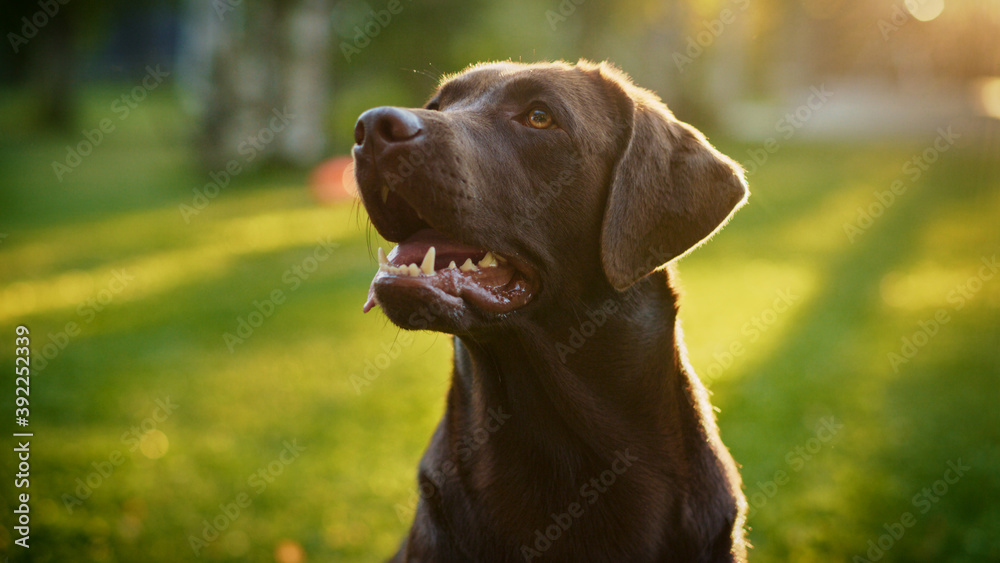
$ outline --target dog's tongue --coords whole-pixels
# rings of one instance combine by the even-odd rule
[[[522,283],[510,284],[516,273],[514,268],[504,263],[499,264],[483,249],[461,243],[433,229],[424,229],[415,233],[395,247],[387,257],[389,270],[380,268],[373,279],[363,311],[367,312],[376,305],[376,286],[394,281],[421,284],[438,292],[474,303],[480,308],[499,312],[520,301],[521,294],[527,295]],[[413,269],[413,265],[421,268],[421,273],[415,275],[391,271],[403,267]],[[422,271],[425,263],[433,267],[433,276]],[[428,250],[434,248],[433,264],[428,263]],[[484,259],[492,264],[488,266],[481,265]],[[470,261],[474,269],[468,267]],[[465,264],[467,269],[460,269]],[[450,267],[453,262],[456,267]]]
[[[374,279],[370,286],[369,291],[366,302],[363,306],[363,314],[368,312],[376,305],[374,295],[375,290]]]

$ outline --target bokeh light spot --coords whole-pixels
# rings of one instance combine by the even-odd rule
[[[990,77],[980,81],[977,85],[978,97],[982,109],[986,115],[1000,119],[1000,77]]]
[[[354,174],[354,164],[353,161],[345,167],[342,178],[342,185],[345,192],[352,197],[358,197],[358,189]]]
[[[943,0],[906,0],[904,4],[907,10],[912,16],[918,20],[926,22],[931,21],[938,17],[943,11],[945,5]]]
[[[274,556],[277,563],[302,563],[305,559],[305,552],[301,545],[296,541],[287,539],[280,542],[275,549]]]

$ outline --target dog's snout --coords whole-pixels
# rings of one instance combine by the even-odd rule
[[[412,112],[405,109],[393,107],[379,107],[364,112],[360,117],[356,125],[354,135],[355,141],[358,146],[363,146],[367,143],[389,144],[409,141],[419,136],[423,131],[423,125],[419,117]]]

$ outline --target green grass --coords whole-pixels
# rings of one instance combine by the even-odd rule
[[[56,182],[49,165],[76,139],[41,135],[15,128],[0,144],[0,321],[7,358],[16,323],[31,327],[34,357],[71,322],[80,330],[32,379],[32,561],[171,561],[194,560],[188,540],[244,493],[251,503],[200,556],[205,561],[273,561],[279,546],[302,548],[310,561],[375,561],[389,556],[407,529],[417,461],[442,410],[448,380],[449,338],[422,332],[409,341],[377,313],[360,314],[374,264],[363,213],[350,204],[318,208],[304,190],[304,174],[243,175],[187,224],[178,210],[207,179],[194,166],[185,144],[191,125],[176,116],[170,102],[153,97],[62,182]],[[679,264],[684,290],[682,313],[691,362],[711,385],[725,441],[740,463],[755,512],[750,522],[754,561],[850,561],[909,510],[917,519],[881,561],[1000,561],[1000,332],[1000,277],[985,282],[960,311],[948,299],[950,290],[974,277],[981,257],[998,253],[999,179],[990,171],[990,156],[961,145],[948,152],[853,244],[842,226],[902,174],[901,165],[932,139],[907,144],[786,146],[751,178],[754,196],[722,234]],[[894,372],[886,355],[943,307],[950,318],[913,359]],[[232,353],[223,338],[277,289],[286,298]],[[950,459],[972,468],[923,514],[911,498],[943,476]],[[285,272],[310,264],[320,238],[338,245],[294,290]],[[357,390],[351,380],[382,354],[384,345],[399,353],[370,385]],[[134,277],[99,312],[85,304],[111,288],[115,270]],[[70,513],[63,503],[88,476],[99,486]],[[9,515],[0,529],[1,549],[16,555]],[[278,461],[286,440],[306,448],[286,465]],[[122,436],[144,423],[150,432],[141,448]],[[844,426],[831,437],[816,430],[825,416]],[[100,119],[104,108],[98,95],[83,123]],[[178,407],[164,419],[155,402],[167,398]],[[107,477],[94,477],[112,458],[121,461]],[[739,159],[747,147],[734,143],[723,148]],[[812,445],[819,449],[807,460],[794,451]],[[11,475],[13,455],[3,455],[0,466]],[[7,107],[0,120],[15,124],[17,114]],[[770,486],[778,471],[787,472],[787,483]],[[771,312],[781,294],[792,304]],[[249,480],[262,469],[273,482]]]

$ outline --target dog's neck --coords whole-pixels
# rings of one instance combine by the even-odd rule
[[[678,560],[696,560],[710,541],[726,554],[735,514],[734,490],[729,490],[720,456],[728,456],[719,439],[705,389],[685,367],[683,347],[676,324],[676,298],[668,283],[667,272],[658,272],[625,292],[589,302],[591,314],[579,308],[545,316],[545,323],[532,323],[489,338],[456,337],[453,377],[446,412],[422,461],[419,476],[426,514],[457,546],[470,537],[482,538],[487,550],[516,548],[521,555],[534,537],[527,531],[547,529],[558,516],[565,525],[567,511],[576,511],[572,533],[577,542],[589,537],[610,537],[622,542],[617,549],[629,559],[657,559],[666,545]],[[555,559],[578,560],[587,554],[584,544],[566,540],[546,552]]]
[[[574,462],[610,460],[625,449],[638,456],[647,448],[656,448],[661,459],[663,448],[674,449],[683,457],[684,432],[699,430],[697,409],[708,408],[699,383],[684,369],[682,345],[676,335],[676,298],[669,286],[666,272],[661,270],[624,292],[591,300],[590,307],[580,306],[547,316],[544,324],[523,325],[488,339],[455,338],[455,366],[446,424],[460,439],[472,437],[477,449],[502,451],[507,459],[522,452],[526,459],[552,459],[552,470],[573,473]]]

